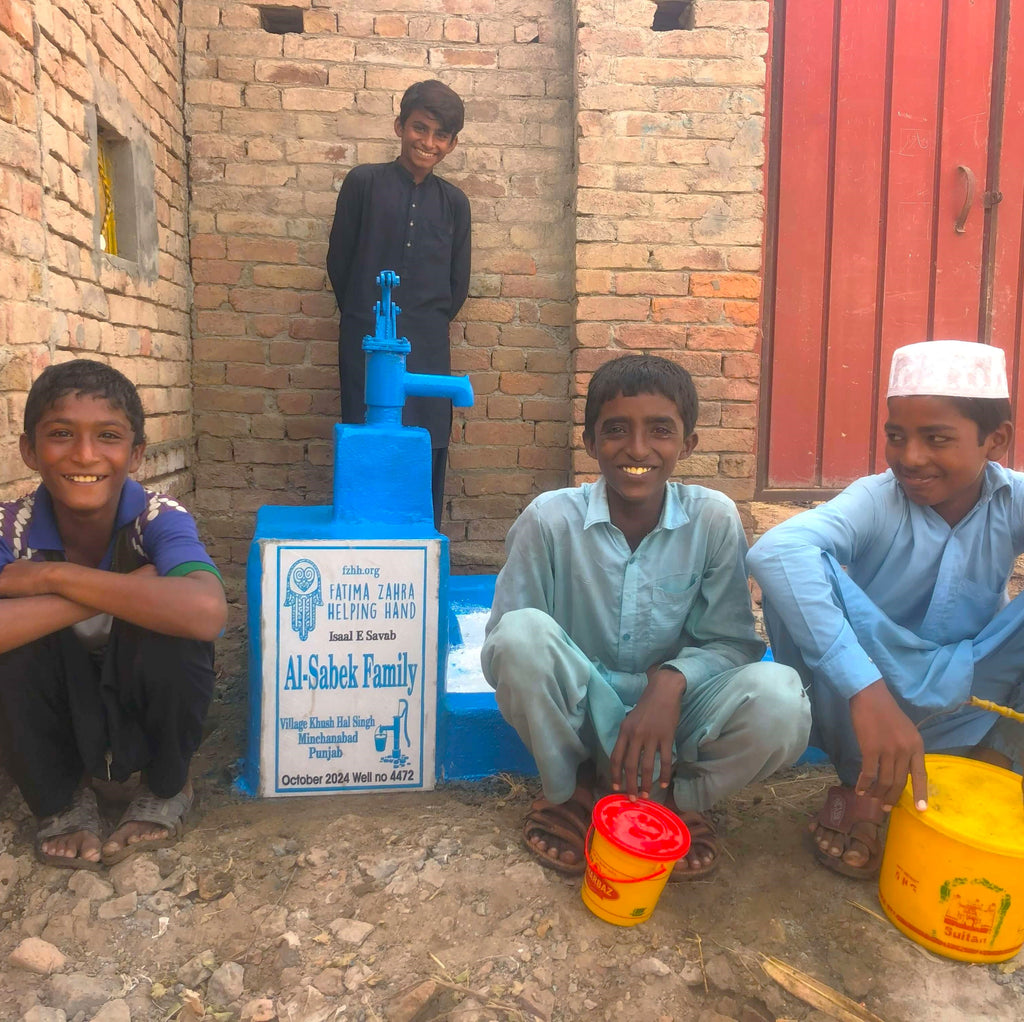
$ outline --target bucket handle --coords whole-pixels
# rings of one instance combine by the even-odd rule
[[[637,883],[656,879],[666,872],[666,868],[663,864],[656,872],[647,876],[635,878],[611,878],[602,873],[590,855],[590,846],[594,828],[592,823],[587,832],[584,848],[584,853],[587,866],[595,875],[609,883],[617,884],[622,883]]]

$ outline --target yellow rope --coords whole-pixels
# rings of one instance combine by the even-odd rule
[[[988,700],[984,700],[972,695],[967,702],[970,705],[985,710],[994,712],[1013,720],[1024,723],[1024,714],[1004,706],[1000,705]]]
[[[103,216],[101,224],[101,238],[103,249],[109,254],[118,255],[115,214],[108,160],[102,139],[98,139],[98,166],[99,178],[104,201]]]

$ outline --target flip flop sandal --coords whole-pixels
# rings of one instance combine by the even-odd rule
[[[160,838],[149,839],[125,844],[113,852],[101,855],[103,864],[112,865],[140,852],[172,846],[181,838],[187,816],[194,803],[194,790],[187,794],[183,791],[168,799],[162,799],[154,795],[146,786],[130,802],[120,819],[117,830],[130,822],[151,823],[166,829],[168,834]]]
[[[523,822],[522,835],[524,844],[542,866],[563,874],[576,877],[582,876],[586,872],[585,843],[591,819],[591,812],[575,799],[563,804],[555,804],[543,799],[537,799],[532,805]],[[572,850],[578,854],[578,862],[568,863],[553,859],[542,853],[531,843],[530,837],[538,834],[556,838],[566,846],[565,850]]]
[[[103,868],[103,862],[87,860],[79,856],[71,857],[47,853],[42,850],[43,841],[85,830],[100,839],[102,835],[102,826],[95,792],[90,787],[83,787],[74,792],[70,806],[61,812],[40,819],[34,843],[34,853],[39,862],[61,868],[97,871]]]
[[[720,863],[722,848],[713,824],[704,814],[696,811],[677,811],[677,814],[689,831],[691,840],[690,852],[697,848],[710,850],[713,855],[711,862],[696,868],[688,866],[684,868],[680,862],[674,866],[669,878],[669,882],[682,882],[706,877],[716,871]]]
[[[834,786],[829,789],[825,803],[815,819],[816,824],[822,828],[842,834],[845,838],[844,852],[849,849],[851,841],[856,840],[868,850],[868,860],[861,866],[854,866],[820,848],[811,833],[807,832],[816,857],[825,867],[846,876],[856,879],[872,879],[879,874],[884,843],[879,836],[886,823],[886,814],[882,811],[880,799],[857,795],[854,789],[847,786]]]

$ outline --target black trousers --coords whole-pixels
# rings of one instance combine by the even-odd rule
[[[448,447],[432,449],[432,498],[435,529],[439,530],[444,504],[445,479],[448,454]]]
[[[170,798],[183,788],[191,759],[199,745],[214,686],[213,643],[168,636],[115,620],[101,663],[89,654],[69,627],[0,655],[0,747],[8,770],[32,812],[41,817],[66,809],[84,774],[123,781],[136,771],[144,771],[149,788],[160,798]]]

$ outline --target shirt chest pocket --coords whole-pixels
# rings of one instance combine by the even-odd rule
[[[951,623],[953,634],[944,640],[950,642],[975,637],[991,620],[1004,604],[1005,592],[1004,588],[994,589],[988,584],[963,577],[959,582],[956,604],[956,619]]]
[[[691,572],[660,577],[650,587],[649,637],[652,647],[659,648],[666,644],[672,645],[684,629],[685,623],[701,590],[701,575]]]
[[[446,223],[423,222],[419,228],[419,256],[434,259],[443,260],[446,266],[450,260],[454,234],[453,225]]]

